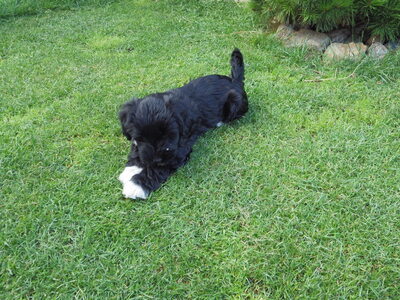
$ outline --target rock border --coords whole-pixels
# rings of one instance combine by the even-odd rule
[[[317,32],[313,30],[304,28],[297,30],[294,29],[292,25],[280,24],[276,31],[275,36],[281,40],[286,47],[295,47],[302,46],[324,52],[324,59],[329,60],[335,60],[348,59],[357,60],[367,55],[375,59],[381,59],[387,55],[391,49],[392,52],[400,48],[400,40],[389,42],[384,45],[379,36],[371,36],[365,44],[360,41],[355,43],[352,38],[350,29],[346,28],[338,29],[325,33]]]

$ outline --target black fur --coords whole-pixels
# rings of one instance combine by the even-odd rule
[[[134,99],[124,104],[119,114],[123,133],[132,143],[131,149],[126,166],[137,166],[144,169],[141,173],[133,176],[131,180],[136,184],[140,185],[147,194],[157,189],[178,168],[186,163],[192,150],[192,146],[200,136],[208,130],[216,127],[219,122],[226,123],[242,117],[248,110],[247,96],[244,90],[244,69],[243,56],[239,50],[235,49],[231,56],[231,77],[219,75],[209,75],[194,80],[182,87],[165,92],[152,94],[141,99]]]

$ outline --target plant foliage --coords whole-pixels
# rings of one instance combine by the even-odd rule
[[[400,34],[400,0],[325,0],[321,1],[309,0],[252,0],[253,7],[264,19],[269,20],[273,18],[280,22],[302,25],[307,25],[312,27],[319,31],[324,32],[346,26],[350,27],[361,26],[366,33],[374,35],[378,35],[387,40],[392,40],[397,38]]]

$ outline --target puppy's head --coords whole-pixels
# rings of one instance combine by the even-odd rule
[[[163,99],[158,98],[155,96],[150,96],[142,99],[135,99],[125,104],[122,108],[119,114],[123,133],[128,139],[132,141],[134,150],[137,148],[139,158],[142,164],[147,165],[166,166],[175,158],[179,140],[179,133],[178,126],[172,113],[167,107]]]

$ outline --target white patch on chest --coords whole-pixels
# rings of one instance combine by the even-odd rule
[[[167,95],[163,95],[163,98],[166,103],[168,103],[170,100],[171,99],[173,98],[173,95],[169,94],[165,94]]]
[[[222,122],[218,122],[216,125],[216,127],[220,127],[225,124]]]

